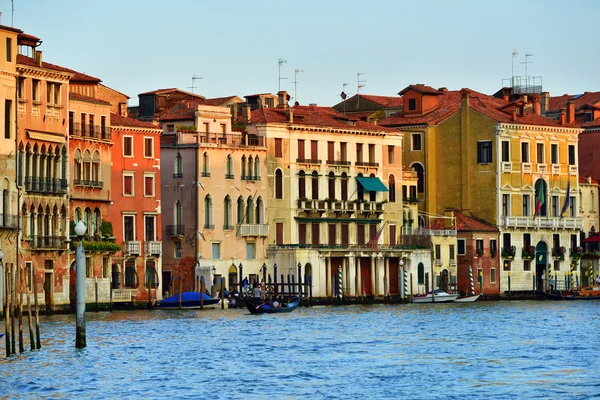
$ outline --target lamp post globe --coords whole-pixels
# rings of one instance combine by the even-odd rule
[[[404,266],[404,262],[402,258],[399,263],[400,267],[403,267]]]
[[[80,238],[84,235],[87,229],[84,223],[80,220],[77,223],[74,228],[76,235]]]
[[[0,251],[0,262],[2,262],[4,254],[1,249]]]

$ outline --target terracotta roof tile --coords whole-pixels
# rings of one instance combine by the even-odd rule
[[[111,106],[111,103],[106,101],[87,96],[72,92],[69,92],[69,99],[72,100],[76,100],[83,101],[96,104],[107,105]]]
[[[444,91],[439,90],[429,86],[427,86],[423,84],[414,84],[408,86],[398,93],[398,95],[402,96],[406,91],[410,90],[414,90],[420,93],[427,94],[431,94],[440,95],[444,93]]]
[[[232,100],[239,97],[234,95],[232,96],[231,96],[216,98],[205,99],[203,103],[203,104],[211,106],[221,106]]]
[[[598,184],[598,181],[594,179],[591,179],[591,176],[590,178],[590,182],[588,182],[588,177],[582,176],[580,175],[578,178],[580,184]]]
[[[172,92],[180,92],[190,96],[194,98],[205,99],[205,97],[201,95],[189,92],[176,88],[166,88],[164,89],[159,89],[151,91],[138,94],[138,96],[164,94]]]
[[[574,101],[576,110],[587,104],[592,105],[598,105],[600,102],[600,92],[586,92],[579,95],[575,95],[565,94],[561,96],[550,97],[549,106],[549,112],[558,112],[562,108],[566,108],[567,101]]]
[[[373,102],[386,108],[403,107],[403,98],[395,96],[388,96],[366,95],[362,95],[361,93],[360,97]]]
[[[456,211],[454,213],[456,220],[456,230],[460,232],[461,231],[492,232],[498,232],[499,230],[493,225],[485,221],[478,218],[473,217],[469,217],[460,212]]]
[[[204,100],[200,99],[190,99],[188,100],[182,100],[178,102],[171,108],[160,115],[159,118],[161,121],[184,120],[193,120],[195,116],[196,107],[200,104],[204,104]]]
[[[118,114],[112,113],[111,112],[110,119],[111,126],[116,127],[120,126],[125,127],[141,128],[150,129],[160,129],[159,127],[151,123],[142,121],[135,119],[122,116]]]
[[[43,68],[49,69],[61,72],[65,72],[73,74],[73,77],[69,80],[72,82],[79,82],[98,83],[102,81],[100,79],[71,69],[45,62],[42,62]],[[36,67],[39,67],[35,59],[19,54],[17,57],[17,63],[20,64]]]

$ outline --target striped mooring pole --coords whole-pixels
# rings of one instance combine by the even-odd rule
[[[342,283],[343,279],[342,274],[342,266],[338,267],[338,297],[340,304],[342,304],[343,292],[343,288]]]
[[[469,270],[470,280],[471,294],[474,295],[475,295],[474,283],[473,272],[472,268],[470,265]]]
[[[408,273],[407,268],[404,268],[403,271],[403,287],[404,299],[408,299]]]
[[[552,279],[552,268],[551,264],[548,264],[548,272],[547,270],[548,275],[546,281],[546,287],[542,289],[545,291],[549,289],[550,279]]]

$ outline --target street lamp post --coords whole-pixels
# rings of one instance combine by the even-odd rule
[[[277,264],[275,263],[273,267],[274,269],[274,288],[275,296],[279,295],[278,294],[277,283]]]
[[[263,271],[263,281],[265,284],[266,286],[266,278],[267,268],[266,263],[263,263],[262,269]]]
[[[79,239],[79,243],[76,252],[76,348],[86,348],[86,335],[85,318],[86,304],[85,281],[85,255],[82,240],[87,228],[81,220],[74,227],[75,232]]]
[[[405,274],[404,263],[403,259],[400,259],[399,263],[400,269],[402,272],[402,280],[401,278],[402,284],[401,288],[402,294],[401,298],[402,296],[403,301],[405,300],[406,292],[406,291],[404,288],[406,287],[406,283],[405,278],[406,280]]]

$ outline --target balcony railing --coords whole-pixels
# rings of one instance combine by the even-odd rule
[[[536,171],[540,173],[544,173],[548,171],[547,166],[548,165],[544,164],[538,163],[536,167]]]
[[[503,225],[508,228],[538,228],[561,229],[583,229],[583,222],[581,218],[567,218],[551,217],[539,216],[535,218],[528,216],[522,216],[510,217],[507,216],[503,217]]]
[[[512,163],[510,162],[502,162],[501,167],[502,168],[501,172],[504,173],[508,173],[512,172]]]
[[[145,241],[144,244],[144,253],[147,254],[158,255],[162,254],[162,242],[160,241]]]
[[[166,232],[167,236],[182,236],[184,235],[185,227],[184,225],[167,225],[166,228]]]
[[[5,214],[0,214],[0,229],[16,229],[19,225],[19,215]]]
[[[556,175],[560,174],[561,170],[561,166],[558,164],[552,164],[551,167],[551,173],[555,175]]]
[[[84,124],[78,123],[72,123],[69,125],[70,131],[70,136],[105,140],[111,140],[111,127],[105,126]]]
[[[173,176],[174,179],[181,178],[183,177],[183,173],[174,173]]]
[[[351,165],[351,162],[349,161],[328,160],[327,161],[326,159],[326,164],[329,165],[349,166]]]
[[[263,137],[259,137],[247,135],[237,134],[211,133],[185,132],[178,132],[177,144],[190,144],[194,143],[207,144],[213,144],[219,146],[227,145],[228,146],[265,146],[265,142]]]
[[[436,259],[435,262],[436,266],[442,266],[443,264],[443,260],[441,259]]]
[[[321,164],[322,162],[322,160],[318,159],[311,159],[301,158],[297,158],[296,161],[297,163],[310,164]]]
[[[65,179],[49,178],[25,177],[25,190],[32,193],[55,194],[63,194],[67,193],[68,185],[67,180]]]
[[[415,229],[414,230],[413,234],[415,235],[436,236],[456,236],[456,230],[454,229],[429,229],[420,227]]]
[[[242,175],[241,180],[254,181],[260,181],[261,179],[262,178],[258,175],[259,176],[249,175],[247,176],[243,176]]]
[[[523,173],[527,173],[531,174],[532,172],[532,164],[530,163],[522,163],[521,166],[521,172]]]
[[[141,242],[139,241],[127,241],[125,242],[124,243],[124,253],[127,254],[133,254],[140,255],[141,253]]]
[[[53,249],[62,250],[66,249],[66,237],[60,236],[37,236],[31,239],[30,244],[31,248],[36,249]]]
[[[203,171],[202,173],[201,171],[201,176],[204,177],[209,177],[211,176],[210,172],[207,172]]]
[[[578,166],[576,165],[569,165],[569,173],[573,175],[577,175],[578,173]]]
[[[372,162],[356,161],[355,164],[355,166],[375,167],[379,167],[379,163],[377,162]]]
[[[225,177],[225,179],[234,179],[234,174],[226,174]]]
[[[86,187],[99,188],[103,188],[103,183],[102,181],[88,180],[77,180],[77,179],[73,181],[73,185],[77,187]]]
[[[239,224],[237,231],[237,236],[244,237],[267,237],[269,234],[269,224]]]
[[[214,224],[204,224],[204,229],[214,229]]]

